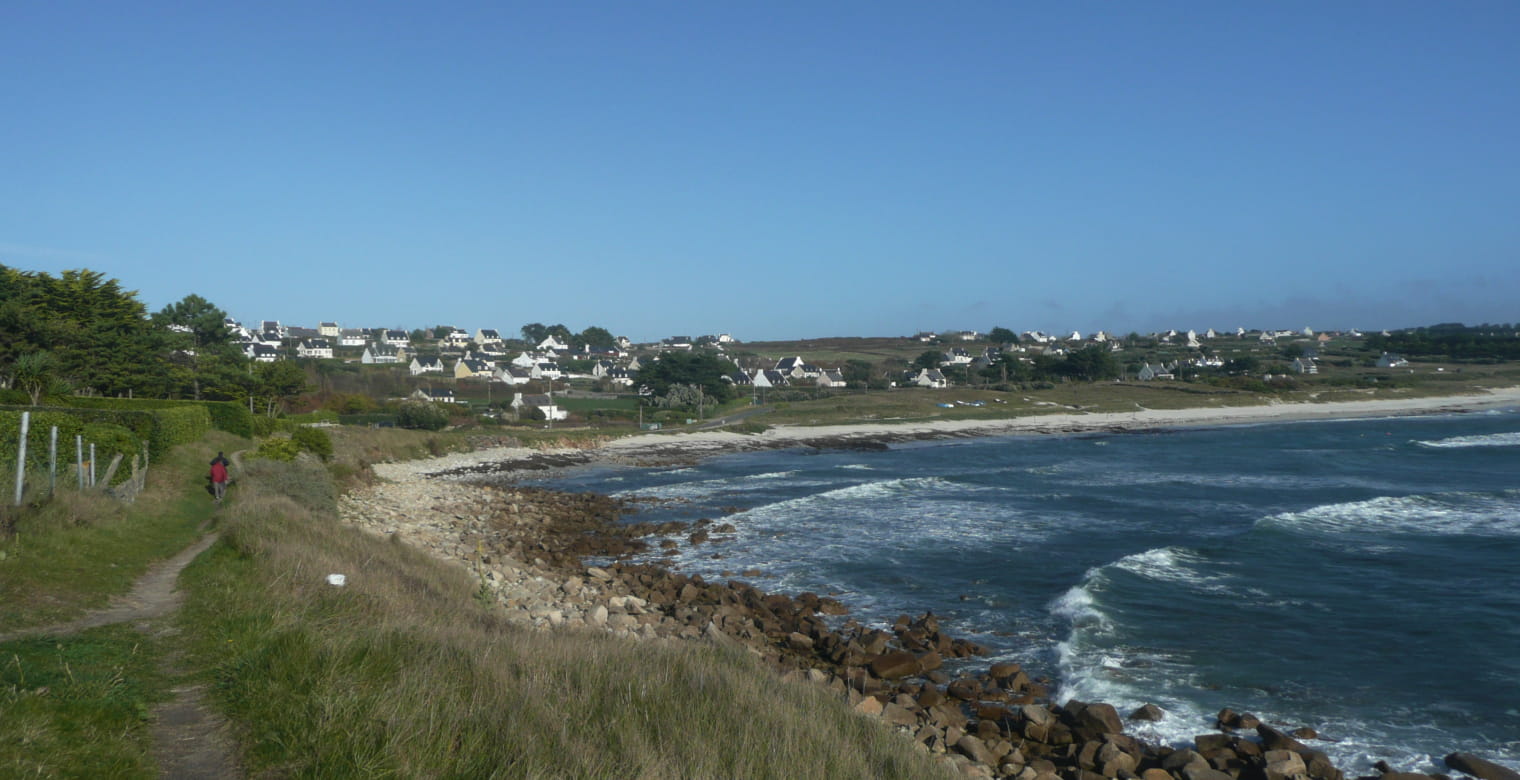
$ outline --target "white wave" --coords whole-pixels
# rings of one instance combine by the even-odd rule
[[[1520,432],[1505,432],[1491,434],[1460,436],[1436,440],[1415,440],[1414,443],[1425,447],[1442,449],[1449,448],[1488,447],[1520,446]]]
[[[760,480],[781,479],[795,476],[798,472],[794,470],[773,472],[750,475],[743,478],[749,480]]]
[[[1520,536],[1520,491],[1506,491],[1498,494],[1455,493],[1393,497],[1385,496],[1368,500],[1318,506],[1304,511],[1277,514],[1258,521],[1258,525],[1320,534],[1347,535],[1399,533],[1431,535]]]
[[[1108,616],[1098,608],[1093,592],[1085,585],[1074,586],[1051,602],[1049,610],[1053,615],[1065,618],[1078,630],[1092,628],[1104,633],[1112,630],[1112,624]],[[1092,575],[1087,581],[1092,581]]]
[[[1117,568],[1147,579],[1182,586],[1193,590],[1223,593],[1229,593],[1230,589],[1224,585],[1225,578],[1204,573],[1199,569],[1205,558],[1195,552],[1177,547],[1155,548],[1121,558],[1112,565]]]
[[[875,467],[865,464],[842,464],[836,467],[840,469],[859,470],[875,470]]]

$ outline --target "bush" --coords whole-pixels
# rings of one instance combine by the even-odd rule
[[[446,411],[431,403],[410,401],[402,403],[396,415],[398,425],[405,428],[439,431],[448,424],[449,417]]]
[[[266,437],[274,433],[277,429],[278,423],[276,419],[266,416],[257,416],[252,418],[251,423],[251,427],[253,435],[261,437]]]
[[[281,436],[268,438],[262,441],[254,454],[253,457],[285,462],[293,461],[300,451],[300,447],[293,439]]]
[[[291,440],[297,445],[299,449],[317,456],[324,462],[330,460],[333,454],[333,445],[330,437],[325,430],[309,426],[302,426],[295,429],[291,436]]]

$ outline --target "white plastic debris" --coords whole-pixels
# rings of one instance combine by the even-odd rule
[[[338,587],[344,586],[346,582],[346,575],[334,573],[327,575],[326,579],[329,584]]]

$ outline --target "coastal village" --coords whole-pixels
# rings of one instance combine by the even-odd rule
[[[900,338],[870,340],[870,347],[841,346],[826,339],[811,343],[744,343],[727,333],[638,344],[597,327],[587,330],[606,339],[597,344],[564,328],[532,339],[543,326],[526,326],[520,335],[497,328],[349,328],[328,320],[311,327],[264,320],[250,326],[228,318],[227,329],[245,356],[255,362],[343,363],[396,378],[392,398],[502,410],[551,422],[567,420],[573,414],[561,401],[578,393],[584,398],[649,397],[652,389],[640,380],[641,373],[670,353],[711,355],[727,366],[720,379],[736,395],[750,395],[757,404],[764,398],[792,398],[847,391],[972,388],[1015,382],[1067,381],[1053,366],[1077,353],[1096,355],[1109,367],[1104,375],[1081,378],[1136,382],[1165,382],[1207,377],[1239,377],[1270,383],[1363,369],[1408,370],[1409,360],[1395,353],[1366,354],[1360,331],[1272,330],[1180,330],[1117,336],[1104,331],[1055,334],[1034,330],[921,332]]]

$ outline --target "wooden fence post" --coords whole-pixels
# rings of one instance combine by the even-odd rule
[[[51,496],[56,490],[58,426],[51,426],[50,433],[49,462],[49,495]]]
[[[18,448],[16,480],[15,481],[15,506],[21,506],[24,486],[24,479],[26,463],[26,449],[29,426],[30,412],[22,412],[20,428],[20,436]]]

